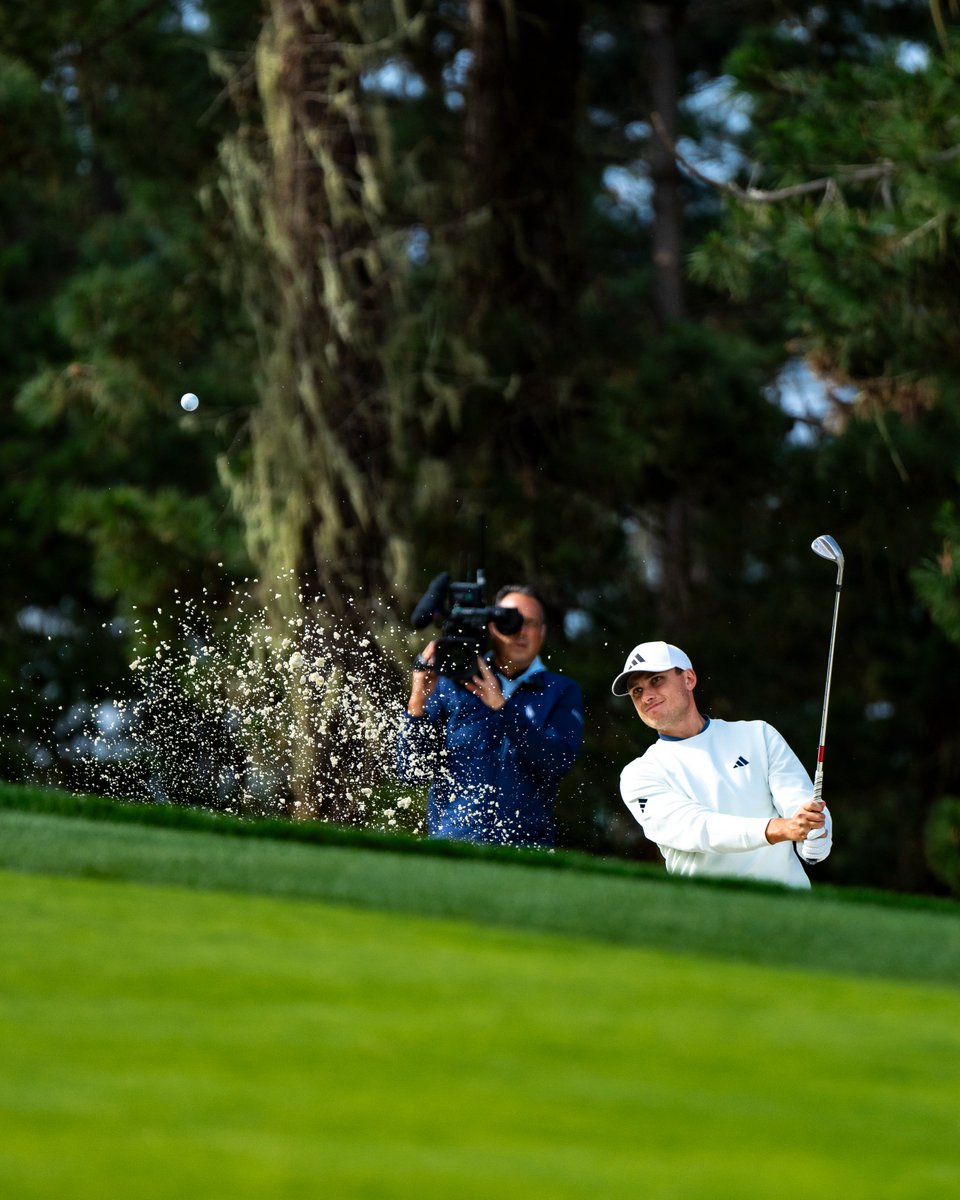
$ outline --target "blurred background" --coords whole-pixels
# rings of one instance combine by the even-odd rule
[[[829,532],[846,552],[823,793],[836,813],[837,845],[821,879],[928,893],[958,886],[960,853],[960,508],[960,256],[960,7],[951,0],[596,2],[592,0],[89,0],[32,6],[0,0],[0,392],[2,527],[0,776],[142,799],[417,830],[423,797],[398,796],[390,778],[391,732],[422,635],[409,630],[409,612],[434,574],[536,584],[550,600],[549,666],[581,681],[586,699],[586,746],[561,795],[561,845],[600,854],[659,859],[619,802],[618,773],[651,736],[608,686],[635,642],[662,637],[681,644],[698,668],[702,711],[723,718],[768,719],[814,771],[836,575],[809,544]]]

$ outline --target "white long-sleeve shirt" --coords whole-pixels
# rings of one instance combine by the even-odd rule
[[[764,832],[771,817],[789,817],[812,798],[813,785],[809,775],[779,732],[766,722],[709,720],[700,734],[684,739],[660,737],[644,754],[627,765],[621,775],[621,795],[648,838],[658,844],[670,873],[691,876],[734,877],[768,881],[800,888],[811,886],[791,842],[768,843]]]

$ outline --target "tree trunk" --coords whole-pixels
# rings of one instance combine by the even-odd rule
[[[655,132],[651,139],[648,154],[650,175],[653,186],[652,256],[654,271],[654,294],[656,310],[662,322],[682,319],[685,314],[683,260],[683,205],[680,193],[681,177],[671,148]],[[676,35],[683,18],[683,4],[664,5],[647,3],[641,6],[641,26],[644,37],[644,58],[649,110],[660,118],[672,145],[678,137],[680,85],[677,64]]]
[[[471,220],[463,251],[462,300],[469,341],[484,358],[502,396],[495,409],[500,432],[494,447],[496,459],[522,472],[530,488],[536,490],[536,470],[545,438],[560,428],[564,367],[576,319],[576,296],[580,279],[578,248],[578,180],[576,138],[582,4],[577,0],[471,0],[469,43],[472,62],[466,99],[465,148],[468,181],[464,207]]]
[[[272,577],[295,565],[295,584],[315,582],[337,613],[348,614],[350,596],[383,585],[382,547],[389,525],[379,498],[389,458],[387,399],[378,355],[387,305],[385,271],[378,236],[383,211],[377,183],[376,148],[360,93],[363,40],[353,21],[354,4],[274,0],[257,51],[258,84],[268,142],[261,169],[262,205],[258,230],[266,242],[260,280],[248,289],[261,341],[262,402],[251,423],[252,466],[241,489],[254,558]]]
[[[680,188],[681,178],[671,148],[654,131],[647,150],[653,191],[652,200],[651,250],[654,278],[653,304],[658,323],[662,329],[685,318],[683,247],[684,211]],[[671,144],[675,144],[679,127],[680,82],[677,61],[677,32],[683,20],[684,4],[644,3],[640,11],[649,112],[658,115]],[[659,508],[654,523],[662,574],[660,597],[661,619],[666,626],[683,621],[690,609],[691,533],[691,498],[689,485],[681,479]]]
[[[392,414],[380,356],[389,305],[390,272],[382,251],[379,147],[370,125],[370,102],[361,95],[361,75],[366,65],[362,4],[332,0],[272,0],[256,53],[256,82],[263,127],[247,127],[224,149],[225,178],[242,247],[245,295],[258,338],[260,401],[249,424],[249,460],[243,473],[230,476],[265,597],[274,615],[277,636],[337,619],[345,633],[326,646],[336,657],[329,667],[356,677],[354,647],[368,627],[355,598],[379,598],[386,586],[392,521],[390,487]],[[310,697],[290,691],[294,736],[290,786],[298,815],[319,811],[343,820],[352,817],[357,782],[347,764],[365,761],[365,749],[341,720],[324,715]],[[370,680],[371,691],[383,686],[380,678]]]
[[[484,241],[490,256],[483,261],[484,301],[523,309],[543,328],[570,324],[569,287],[578,279],[575,232],[577,220],[577,170],[576,127],[582,5],[576,0],[517,0],[471,0],[469,8],[472,63],[466,109],[465,144],[469,183],[468,207],[488,214]]]

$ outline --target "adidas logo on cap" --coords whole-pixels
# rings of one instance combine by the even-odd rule
[[[639,644],[632,649],[626,660],[623,670],[617,677],[612,686],[613,695],[621,696],[628,693],[627,680],[630,674],[634,672],[655,673],[678,668],[682,670],[692,670],[692,664],[688,656],[679,648],[663,641],[653,641]]]

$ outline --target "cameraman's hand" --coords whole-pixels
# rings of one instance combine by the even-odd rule
[[[436,686],[439,677],[436,671],[422,664],[433,663],[436,646],[435,641],[431,641],[424,649],[416,660],[412,674],[410,697],[407,706],[407,714],[416,717],[423,717],[426,703]]]
[[[484,659],[478,657],[478,674],[464,684],[465,688],[490,708],[495,711],[503,707],[506,702],[502,692],[498,678]]]

